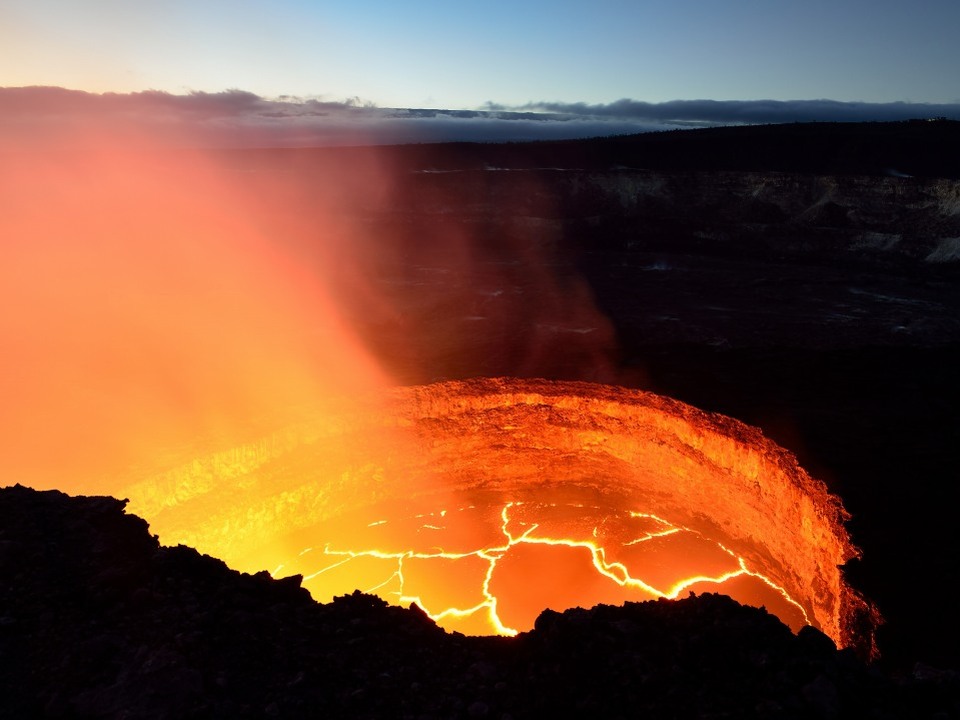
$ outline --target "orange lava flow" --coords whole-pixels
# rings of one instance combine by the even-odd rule
[[[163,543],[186,543],[244,570],[271,569],[276,576],[299,574],[318,601],[359,589],[399,604],[417,603],[442,626],[470,634],[513,633],[530,629],[541,610],[679,596],[691,592],[723,592],[746,604],[763,606],[795,630],[810,623],[842,645],[864,644],[862,619],[876,614],[845,582],[839,567],[858,554],[842,525],[846,515],[838,499],[800,467],[793,456],[747,425],[647,392],[587,383],[508,379],[483,379],[396,389],[305,421],[248,445],[214,452],[189,464],[126,486],[131,511],[146,517]]]

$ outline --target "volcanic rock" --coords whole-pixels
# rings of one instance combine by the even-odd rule
[[[721,595],[542,613],[534,630],[514,638],[470,637],[442,632],[417,608],[402,609],[358,592],[325,605],[314,603],[294,578],[274,580],[265,573],[241,574],[187,547],[161,547],[141,519],[124,513],[124,501],[103,497],[70,497],[56,491],[39,492],[18,485],[0,490],[0,575],[0,650],[3,717],[200,718],[279,717],[531,717],[583,715],[610,717],[934,717],[960,712],[960,677],[927,667],[912,677],[893,677],[863,663],[811,627],[796,635],[764,610],[744,607]]]

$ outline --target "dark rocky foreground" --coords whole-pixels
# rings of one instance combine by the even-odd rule
[[[143,520],[124,513],[124,502],[108,497],[74,497],[16,486],[0,490],[0,713],[4,717],[176,718],[345,717],[481,717],[834,718],[841,717],[912,718],[960,716],[960,675],[919,665],[909,674],[888,674],[866,665],[810,627],[796,636],[772,616],[717,595],[541,614],[533,631],[514,638],[475,638],[446,634],[418,610],[390,607],[377,598],[356,593],[323,606],[312,601],[296,577],[273,581],[266,573],[243,575],[187,547],[160,547]]]

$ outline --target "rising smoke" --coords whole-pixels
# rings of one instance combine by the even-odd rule
[[[184,459],[198,442],[233,442],[286,419],[289,408],[315,405],[328,395],[364,392],[387,381],[345,326],[316,269],[298,247],[284,242],[283,234],[314,234],[316,243],[333,242],[337,224],[323,204],[313,203],[309,217],[297,214],[296,195],[280,181],[259,179],[256,198],[238,180],[242,174],[198,153],[162,154],[143,142],[120,148],[103,137],[72,138],[72,151],[8,154],[0,174],[0,333],[4,347],[0,360],[0,436],[3,479],[88,493],[120,490],[109,480],[134,468]],[[288,205],[264,215],[264,204],[284,200]],[[273,218],[284,218],[271,230],[267,223]]]
[[[480,182],[467,197],[406,195],[409,177],[391,167],[381,151],[353,149],[347,154],[191,151],[157,147],[153,137],[84,133],[60,138],[54,149],[6,153],[0,180],[0,333],[4,347],[0,360],[0,475],[7,481],[76,492],[121,494],[128,481],[180,466],[192,458],[255,440],[322,408],[325,401],[368,394],[396,382],[415,383],[478,373],[612,381],[613,329],[595,307],[587,285],[566,265],[558,271],[558,230],[548,224],[518,226],[449,221],[451,203],[474,203],[492,192]],[[517,204],[539,197],[526,216],[550,216],[549,200],[531,186],[517,198],[494,198],[507,218],[518,214]],[[404,231],[403,203],[437,203],[436,224]]]

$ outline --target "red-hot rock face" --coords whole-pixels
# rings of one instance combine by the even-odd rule
[[[400,604],[415,602],[445,627],[472,634],[513,633],[529,629],[541,610],[718,592],[767,609],[795,629],[814,624],[841,645],[853,644],[852,619],[873,611],[846,586],[839,567],[857,554],[842,525],[845,513],[838,499],[800,467],[793,456],[745,424],[646,392],[595,384],[507,379],[486,379],[394,389],[367,401],[325,411],[253,443],[208,453],[188,464],[126,488],[131,511],[145,516],[164,544],[188,543],[243,570],[269,569],[276,575],[303,574],[305,586],[321,601],[359,588]]]

